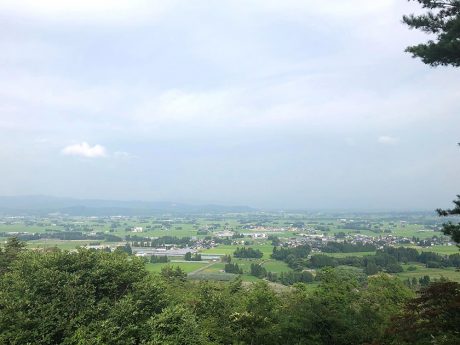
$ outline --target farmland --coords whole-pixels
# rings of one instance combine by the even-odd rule
[[[61,215],[34,217],[0,217],[0,234],[4,241],[9,237],[16,236],[25,241],[29,249],[40,250],[53,247],[70,251],[80,247],[109,250],[130,247],[133,255],[145,256],[146,266],[149,272],[158,273],[166,266],[180,267],[191,279],[229,280],[237,276],[233,273],[226,273],[226,257],[239,268],[243,281],[255,281],[263,279],[267,273],[274,280],[299,271],[299,267],[282,260],[276,260],[271,257],[275,245],[281,248],[295,248],[304,244],[313,249],[308,257],[299,258],[299,264],[315,276],[324,265],[346,267],[349,257],[356,258],[361,265],[386,247],[414,248],[418,253],[432,252],[444,257],[458,253],[458,248],[441,233],[441,223],[435,215],[411,213],[401,215],[383,214],[341,214],[337,215],[298,213],[254,213],[174,215],[167,214],[148,217],[123,216],[91,217],[76,217]],[[428,276],[433,279],[447,278],[459,282],[460,274],[453,267],[429,268],[419,262],[415,262],[416,271],[407,271],[408,263],[402,265],[403,271],[396,274],[403,280]],[[260,252],[260,256],[252,258],[237,258],[233,255],[238,247]],[[309,258],[322,253],[334,261],[315,262],[309,263]],[[204,257],[199,261],[183,261],[186,251]],[[168,262],[152,263],[150,258],[151,254],[168,256]],[[254,265],[263,267],[259,277],[252,270]],[[355,268],[363,273],[365,268]]]

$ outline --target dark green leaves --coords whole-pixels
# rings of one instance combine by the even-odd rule
[[[426,13],[421,15],[408,15],[403,17],[403,22],[408,25],[411,29],[416,29],[435,36],[435,39],[424,43],[408,47],[405,52],[412,53],[413,57],[420,57],[424,63],[432,66],[445,65],[460,66],[460,1],[456,0],[447,0],[443,1],[429,0],[417,0],[423,7],[430,10]]]

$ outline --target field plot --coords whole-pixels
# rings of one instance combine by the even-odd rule
[[[271,254],[273,250],[273,246],[269,243],[263,242],[265,243],[255,243],[251,245],[243,246],[245,245],[219,245],[214,248],[201,250],[201,254],[215,254],[228,255],[232,255],[235,250],[239,247],[251,248],[260,250],[263,254],[263,259],[269,259]]]
[[[435,246],[420,248],[422,247],[416,247],[421,251],[430,252],[434,252],[440,254],[446,255],[450,255],[460,253],[460,251],[458,247],[451,245],[453,246]]]
[[[201,253],[204,254],[218,254],[225,255],[234,254],[232,253],[236,250],[237,246],[233,245],[219,245],[214,248],[202,250]]]
[[[208,280],[227,281],[235,279],[238,275],[224,272],[224,268],[225,264],[223,263],[209,263],[203,266],[196,270],[188,274],[187,278],[193,280]]]
[[[291,270],[285,262],[273,260],[268,260],[263,263],[263,266],[267,271],[275,273],[278,273],[291,271]]]
[[[258,249],[263,252],[263,259],[269,259],[271,254],[273,253],[273,246],[269,243],[266,243],[262,244],[253,246],[254,249]]]
[[[251,282],[249,283],[258,282],[262,280],[254,276],[248,275],[242,275],[241,278],[243,282]]]
[[[63,226],[52,226],[51,224],[37,225],[28,225],[21,223],[17,224],[0,224],[0,232],[16,232],[39,233],[43,233],[49,231],[56,231],[63,230]]]
[[[204,273],[198,272],[200,273],[192,274],[188,275],[188,279],[193,280],[223,281],[230,281],[236,278],[237,276],[238,275],[227,273]]]
[[[427,247],[423,247],[412,245],[401,245],[401,247],[413,248],[418,250],[420,252],[433,252],[442,255],[450,255],[459,253],[460,255],[460,251],[458,247],[454,245],[436,245]]]
[[[70,250],[87,245],[96,241],[86,240],[65,240],[47,239],[45,240],[35,240],[26,242],[28,248],[49,248],[56,247],[60,249],[66,250]],[[103,244],[108,244],[107,242]]]
[[[16,233],[26,241],[28,248],[46,248],[55,247],[65,250],[71,250],[88,244],[116,247],[128,243],[132,248],[147,245],[163,250],[189,248],[202,254],[204,261],[198,262],[182,262],[184,256],[170,256],[171,263],[145,264],[149,272],[159,272],[167,265],[179,267],[189,275],[189,279],[222,280],[234,279],[237,275],[224,272],[225,263],[218,261],[207,261],[206,255],[210,255],[209,260],[219,260],[219,256],[230,255],[232,260],[243,272],[241,278],[248,283],[261,280],[251,275],[251,264],[261,264],[267,272],[276,273],[279,279],[281,272],[293,272],[285,262],[272,259],[273,242],[288,249],[305,244],[312,248],[312,254],[320,253],[339,259],[347,257],[363,257],[377,252],[356,252],[357,248],[348,247],[349,253],[324,253],[325,243],[346,241],[352,244],[368,241],[376,246],[403,246],[415,248],[420,252],[425,251],[446,255],[459,253],[458,247],[454,246],[438,230],[440,225],[435,218],[429,215],[416,218],[393,216],[351,214],[346,216],[338,215],[310,215],[303,213],[255,213],[202,214],[182,215],[169,214],[146,216],[82,216],[52,215],[44,217],[8,217],[0,218],[0,230],[5,242],[8,237]],[[403,279],[428,275],[433,280],[442,276],[460,282],[460,273],[451,268],[447,269],[428,269],[419,263],[416,271],[406,270],[397,275]],[[232,256],[238,247],[259,250],[264,254],[261,258],[236,258]],[[301,269],[309,269],[309,256],[305,254]],[[437,244],[423,248],[422,245]]]
[[[460,272],[455,270],[454,268],[434,269],[436,268],[426,268],[421,265],[412,265],[418,268],[414,271],[405,271],[397,274],[397,276],[404,280],[409,279],[416,278],[420,278],[426,275],[430,277],[431,280],[437,279],[446,278],[453,281],[460,282]],[[406,266],[408,265],[403,265]]]
[[[349,253],[320,253],[322,254],[330,256],[336,258],[342,258],[355,256],[356,257],[363,257],[369,255],[373,255],[376,253],[374,252],[351,252]]]
[[[148,230],[142,233],[142,236],[151,237],[171,236],[180,237],[189,237],[196,236],[197,231],[193,229],[171,229],[169,230]]]
[[[440,232],[427,229],[426,230],[423,226],[414,224],[409,224],[404,227],[399,226],[392,230],[392,233],[397,236],[409,238],[416,237],[423,239],[431,238],[433,236],[440,236],[443,234]]]
[[[167,263],[154,263],[156,264],[148,263],[146,265],[146,269],[150,272],[157,272],[155,273],[161,272],[161,269],[166,266],[176,267],[180,267],[185,273],[190,273],[195,271],[206,266],[209,262],[169,262]]]
[[[180,229],[176,229],[174,226],[172,229],[152,229],[154,230],[145,229],[140,233],[136,234],[145,237],[159,237],[166,236],[185,237],[189,237],[196,236],[197,232],[196,230],[189,226],[185,226]],[[136,235],[130,232],[120,229],[116,229],[111,233],[117,236],[123,237],[127,235]],[[135,223],[130,223],[129,228],[133,228],[139,225]],[[108,231],[108,228],[103,230]]]

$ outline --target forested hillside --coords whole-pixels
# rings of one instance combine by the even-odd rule
[[[321,270],[319,288],[312,290],[302,283],[278,292],[265,282],[246,284],[237,279],[229,283],[187,281],[181,269],[166,268],[159,274],[147,273],[143,259],[130,256],[120,250],[113,253],[82,249],[72,253],[56,249],[44,252],[24,250],[21,242],[10,240],[0,255],[1,272],[0,281],[0,344],[253,344],[434,344],[458,344],[460,340],[458,331],[460,294],[460,284],[445,281],[435,283],[416,294],[396,278],[384,274],[369,277],[335,269]]]

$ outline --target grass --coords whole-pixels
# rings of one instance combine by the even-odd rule
[[[217,247],[209,249],[202,250],[201,253],[204,254],[223,254],[221,255],[232,254],[236,250],[237,246],[229,245],[218,245]]]
[[[456,254],[460,253],[460,251],[458,247],[454,246],[431,246],[433,247],[423,248],[416,248],[422,251],[427,251],[434,252],[440,254],[447,255]]]
[[[403,245],[402,247],[412,248],[416,249],[420,252],[434,252],[443,255],[450,255],[460,253],[459,247],[455,246],[439,245],[427,247],[423,247],[411,245]]]
[[[423,226],[416,225],[410,224],[403,228],[402,227],[398,227],[393,230],[392,231],[392,235],[393,234],[400,237],[404,237],[411,238],[415,236],[421,239],[426,239],[430,238],[435,235],[439,236],[443,234],[441,232],[437,232],[430,230],[425,230]]]
[[[261,279],[251,275],[245,274],[246,275],[242,275],[241,278],[243,282],[256,282],[261,281]]]
[[[408,279],[417,278],[417,279],[426,275],[430,276],[431,280],[435,279],[439,279],[443,277],[453,281],[460,282],[460,272],[455,270],[454,268],[437,269],[433,268],[426,268],[425,266],[418,264],[411,264],[407,265],[402,265],[406,270],[408,266],[414,266],[418,269],[414,271],[405,271],[397,274],[397,276],[404,280]]]
[[[252,246],[256,249],[258,249],[263,252],[263,259],[269,259],[271,254],[273,253],[273,246],[270,244],[272,243],[266,243],[254,246]]]
[[[266,270],[274,273],[278,273],[291,271],[291,270],[285,262],[274,260],[268,260],[263,263],[263,266]]]
[[[224,270],[225,263],[216,263],[212,265],[201,271],[200,273],[214,273],[218,273],[222,270]]]

